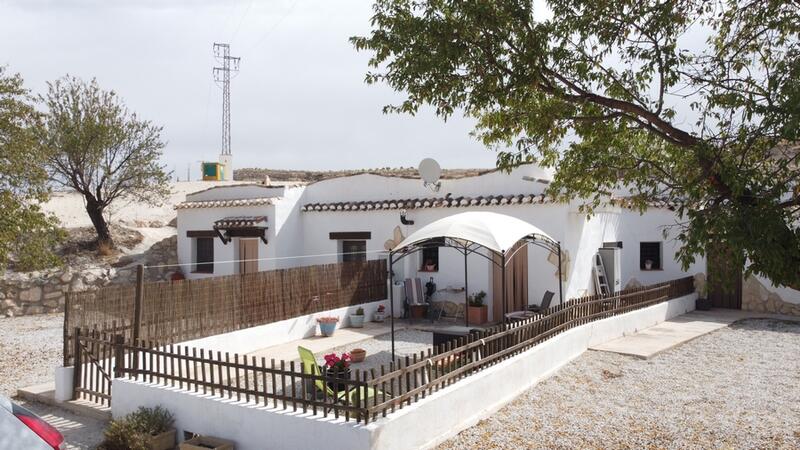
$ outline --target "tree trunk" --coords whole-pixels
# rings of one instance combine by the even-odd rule
[[[108,226],[103,215],[103,208],[97,201],[92,198],[87,198],[86,210],[90,218],[97,233],[97,246],[105,245],[109,248],[114,248],[114,244]]]

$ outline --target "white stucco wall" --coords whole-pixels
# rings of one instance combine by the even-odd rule
[[[431,193],[418,179],[406,179],[365,174],[328,180],[301,187],[285,188],[272,206],[237,208],[211,208],[178,210],[178,254],[180,263],[192,263],[191,239],[185,236],[186,229],[209,229],[214,220],[232,215],[267,215],[269,245],[259,244],[259,257],[271,259],[258,263],[261,270],[337,262],[342,243],[329,237],[330,232],[369,231],[372,237],[366,242],[369,259],[387,258],[384,243],[393,237],[394,228],[399,226],[405,236],[438,219],[465,211],[489,211],[514,216],[537,226],[561,243],[569,258],[568,275],[563,287],[564,300],[594,293],[591,258],[605,242],[622,241],[621,262],[622,287],[634,278],[644,285],[681,277],[688,273],[705,272],[705,262],[701,259],[684,273],[673,257],[678,244],[674,240],[674,231],[666,240],[662,235],[663,227],[675,223],[674,212],[664,209],[650,209],[643,215],[623,208],[609,207],[597,211],[590,218],[578,211],[578,201],[567,204],[536,204],[459,208],[425,208],[408,210],[407,219],[415,221],[414,225],[401,225],[399,210],[300,212],[300,206],[310,203],[416,198],[420,197],[541,193],[546,185],[522,178],[550,178],[547,173],[533,166],[523,166],[510,173],[492,172],[481,176],[443,181],[439,193]],[[394,267],[396,280],[418,276],[426,283],[432,276],[439,289],[464,287],[464,258],[453,249],[440,249],[440,270],[434,273],[420,272],[422,254],[406,257]],[[557,267],[547,261],[547,251],[529,245],[529,304],[539,304],[546,290],[555,292],[558,301]],[[491,320],[493,298],[500,296],[492,292],[492,264],[475,254],[469,260],[469,293],[486,291]],[[639,269],[639,244],[643,241],[663,241],[663,269],[656,271],[644,271]],[[226,198],[238,198],[263,188],[256,186],[232,187],[208,191],[202,195]],[[237,242],[223,246],[218,240],[215,245],[215,259],[220,260],[236,259]],[[463,302],[463,293],[440,292],[434,299]],[[235,273],[237,264],[225,264],[215,268],[214,276]],[[209,276],[189,273],[189,278]]]
[[[623,288],[633,277],[643,285],[646,285],[681,277],[688,273],[706,272],[705,258],[700,257],[689,267],[687,271],[683,271],[679,263],[674,257],[681,244],[676,240],[677,230],[675,213],[666,209],[652,208],[642,215],[637,211],[623,210],[621,216],[618,240],[623,242],[623,249],[621,255],[623,270],[622,284]],[[640,270],[639,257],[639,242],[662,242],[662,270]],[[665,229],[669,235],[665,238],[663,234]]]
[[[241,184],[222,186],[218,186],[192,193],[186,195],[186,201],[197,201],[220,200],[231,198],[233,196],[238,199],[244,199],[274,197],[280,197],[284,195],[284,186],[267,186],[253,183],[255,184]]]
[[[130,413],[140,406],[163,406],[175,414],[178,436],[184,431],[198,432],[234,440],[238,449],[244,450],[268,448],[277,450],[322,447],[333,450],[398,450],[430,448],[487,416],[582,353],[589,347],[653,325],[693,309],[696,296],[691,295],[621,315],[597,321],[562,333],[513,358],[509,359],[449,386],[417,402],[366,426],[330,417],[326,419],[288,410],[281,410],[257,404],[224,400],[206,395],[124,379],[114,380],[112,414],[117,417]]]
[[[359,305],[339,308],[318,313],[306,315],[236,331],[179,343],[185,346],[241,354],[253,352],[269,346],[273,346],[313,336],[317,333],[317,325],[316,318],[324,316],[328,317],[334,316],[339,318],[336,329],[349,326],[349,315],[354,313],[359,307],[363,308],[367,318],[371,317],[382,303],[389,310],[388,300],[382,300]]]

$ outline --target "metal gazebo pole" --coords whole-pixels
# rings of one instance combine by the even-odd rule
[[[507,320],[507,313],[506,290],[506,256],[505,252],[502,252],[501,257],[501,273],[502,293],[503,315],[503,323],[505,324]]]
[[[391,250],[389,253],[389,291],[391,332],[391,343],[392,361],[394,364],[395,358],[395,338],[394,309],[393,292],[394,288],[393,273],[393,254]]]
[[[466,245],[464,248],[464,278],[465,288],[464,286],[465,292],[465,326],[469,328],[469,316],[468,318],[469,310],[469,305],[468,282],[468,272],[467,267],[468,253]]]
[[[561,246],[560,241],[557,242],[558,260],[558,270],[559,292],[559,305],[563,304],[563,294],[562,292],[563,288],[562,263],[561,250]]]

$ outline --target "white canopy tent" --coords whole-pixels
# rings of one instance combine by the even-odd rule
[[[558,255],[559,302],[563,302],[561,265],[561,248],[560,243],[535,226],[515,217],[491,212],[463,212],[432,222],[413,233],[389,252],[389,265],[390,287],[394,284],[393,264],[411,254],[415,253],[434,241],[438,241],[440,246],[453,248],[461,252],[464,256],[465,309],[467,305],[468,290],[467,261],[469,254],[477,254],[500,266],[503,281],[507,263],[520,248],[519,243],[524,242],[542,247]],[[389,289],[392,333],[392,358],[395,358],[393,289]],[[506,282],[502,281],[503,320],[506,321]],[[493,259],[479,252],[481,248],[486,249],[500,257],[499,264]],[[469,327],[469,315],[465,313],[465,325]]]
[[[543,239],[548,239],[553,242],[557,242],[539,228],[515,217],[491,212],[465,212],[438,220],[427,225],[412,234],[391,251],[397,253],[416,244],[438,238],[448,238],[458,241],[473,243],[497,253],[504,253],[508,251],[519,242],[529,236],[539,236]]]

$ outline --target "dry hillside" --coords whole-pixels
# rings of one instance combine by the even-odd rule
[[[253,168],[234,169],[234,180],[241,181],[262,181],[268,176],[273,181],[293,181],[309,183],[339,177],[367,173],[388,176],[411,178],[419,178],[417,169],[412,167],[404,168],[387,168],[320,171],[279,169]],[[478,175],[491,171],[493,169],[443,169],[442,179],[452,179]]]

